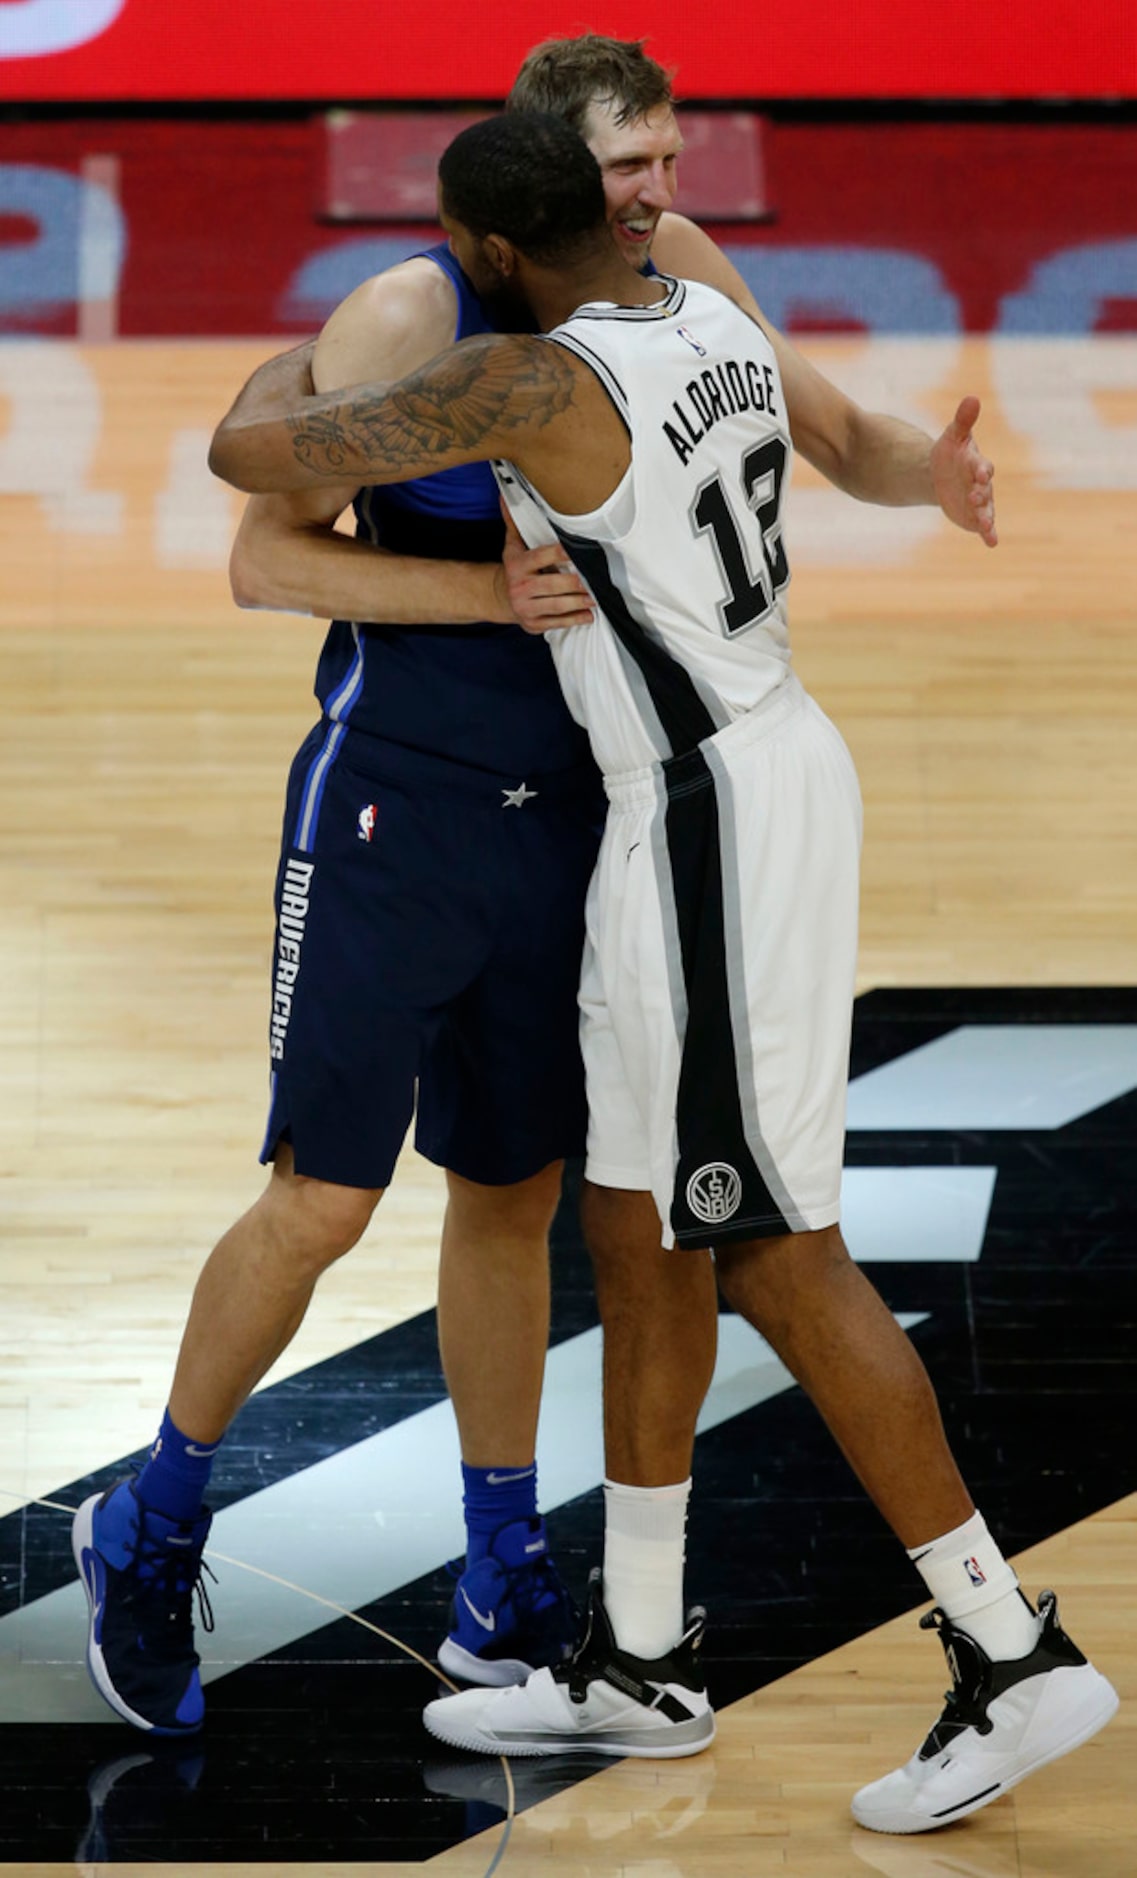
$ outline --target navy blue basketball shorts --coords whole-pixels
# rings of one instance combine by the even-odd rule
[[[262,1161],[270,1161],[281,1138],[291,1143],[297,1173],[347,1186],[386,1187],[413,1116],[416,1148],[428,1159],[474,1182],[505,1185],[529,1178],[552,1161],[584,1152],[586,1114],[577,999],[584,932],[584,903],[603,824],[604,796],[592,765],[530,778],[497,775],[345,732],[325,719],[306,739],[291,768],[275,900],[277,917],[270,1038],[272,1090]]]

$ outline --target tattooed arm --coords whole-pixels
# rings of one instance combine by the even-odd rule
[[[392,386],[364,385],[342,393],[307,398],[281,416],[247,415],[235,406],[217,429],[210,452],[210,468],[222,479],[245,491],[278,492],[314,488],[325,482],[359,485],[402,481],[466,463],[506,456],[538,472],[567,447],[577,460],[595,458],[597,413],[604,406],[602,430],[614,441],[613,423],[627,463],[626,435],[593,374],[562,348],[535,337],[486,335],[461,342]]]

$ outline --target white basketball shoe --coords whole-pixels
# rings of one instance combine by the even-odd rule
[[[1034,1649],[1023,1659],[992,1661],[978,1643],[936,1608],[920,1620],[921,1628],[937,1629],[954,1682],[939,1720],[909,1763],[855,1793],[852,1814],[861,1826],[884,1833],[907,1834],[937,1829],[982,1808],[1042,1767],[1086,1742],[1112,1718],[1120,1701],[1113,1687],[1088,1661],[1059,1626],[1055,1593],[1043,1592],[1038,1601],[1039,1633]]]
[[[713,1740],[715,1725],[697,1655],[704,1631],[705,1612],[692,1610],[685,1635],[665,1657],[647,1662],[618,1649],[601,1597],[597,1572],[591,1585],[588,1624],[583,1640],[568,1663],[539,1669],[523,1684],[499,1689],[476,1688],[438,1699],[426,1706],[423,1719],[429,1733],[454,1748],[497,1755],[536,1756],[581,1753],[620,1757],[673,1758],[697,1754]]]

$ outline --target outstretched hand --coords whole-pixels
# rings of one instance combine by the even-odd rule
[[[954,523],[966,531],[978,533],[989,548],[997,545],[993,488],[994,466],[979,450],[972,433],[981,408],[979,398],[968,396],[961,400],[954,417],[933,446],[930,461],[935,493],[943,512]]]
[[[506,528],[503,567],[510,609],[525,632],[540,634],[553,629],[591,623],[593,619],[593,604],[587,588],[562,548],[556,544],[528,549],[503,501],[502,507]]]

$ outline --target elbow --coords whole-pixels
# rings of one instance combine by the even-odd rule
[[[229,560],[229,582],[232,599],[239,609],[255,609],[264,604],[258,592],[252,569],[246,556],[235,547]]]
[[[208,453],[208,466],[214,476],[243,493],[256,493],[261,486],[255,475],[247,443],[243,444],[239,436],[223,424],[214,434]]]
[[[210,444],[208,456],[208,466],[211,473],[220,480],[236,487],[240,487],[234,474],[233,454],[231,444],[222,427],[215,432]]]
[[[232,598],[238,608],[249,610],[261,609],[273,606],[275,597],[270,588],[255,551],[251,548],[242,528],[235,539],[229,561],[229,581]]]

